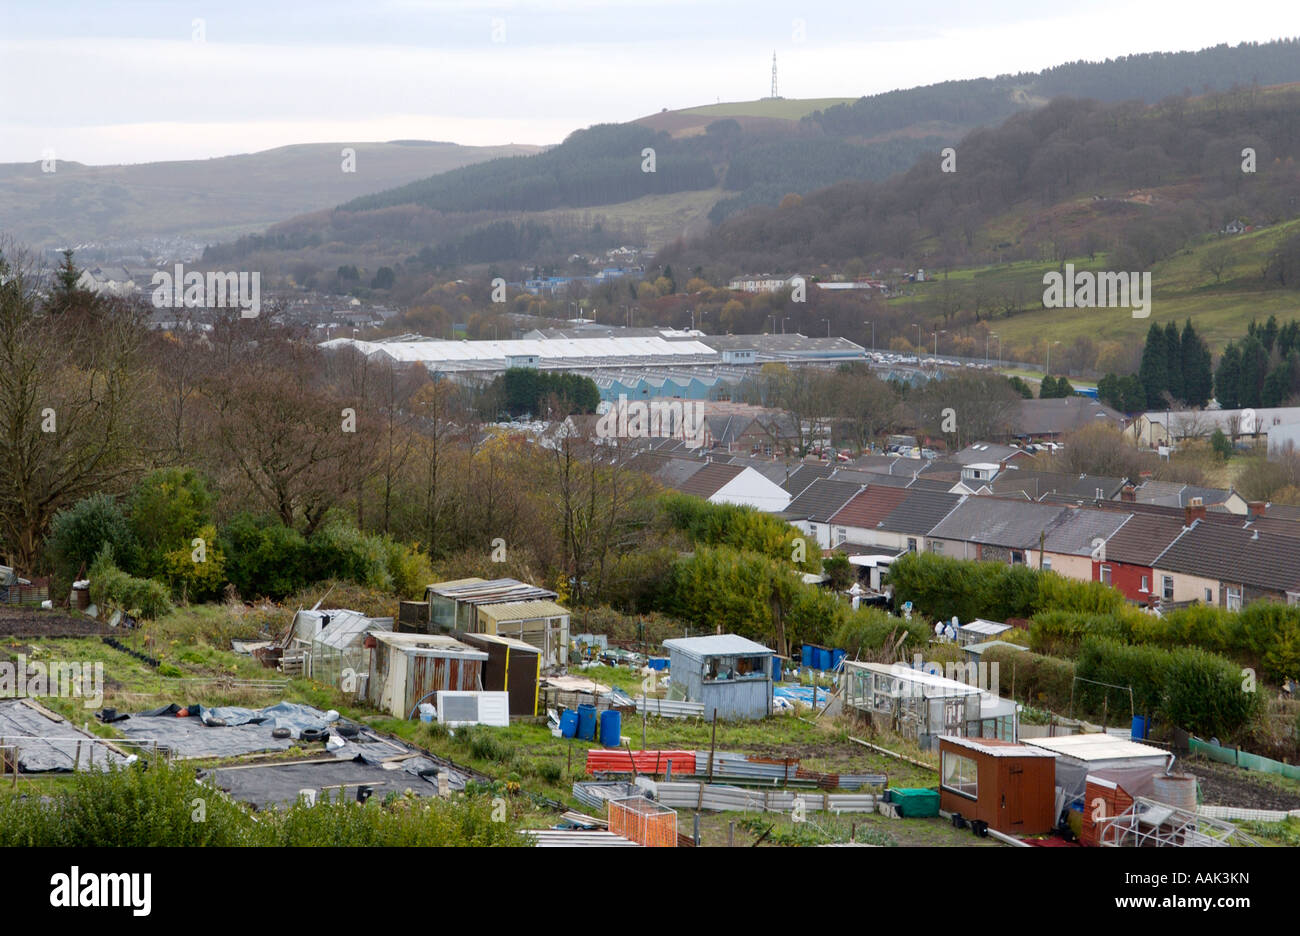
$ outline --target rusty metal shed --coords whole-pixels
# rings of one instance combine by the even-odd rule
[[[426,598],[429,603],[431,629],[444,631],[457,630],[467,632],[475,632],[478,606],[504,603],[556,599],[556,592],[530,585],[512,578],[503,578],[487,581],[480,579],[465,579],[433,584],[426,588]]]
[[[418,705],[439,690],[475,691],[483,689],[482,670],[488,654],[447,636],[380,632],[370,632],[367,641],[371,651],[367,696],[371,704],[400,718],[413,718]]]

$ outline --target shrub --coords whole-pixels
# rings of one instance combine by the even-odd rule
[[[909,621],[893,616],[878,608],[864,607],[847,615],[830,635],[830,641],[833,646],[844,649],[850,658],[871,658],[881,651],[892,651],[902,637],[900,650],[907,651],[915,648],[926,649],[930,631],[923,622],[916,618]]]
[[[221,548],[226,557],[227,578],[245,598],[264,596],[278,600],[304,587],[309,583],[307,545],[301,534],[273,518],[239,514],[222,531]]]
[[[210,524],[196,530],[196,537],[203,540],[202,561],[195,561],[196,547],[187,544],[164,554],[161,571],[173,589],[187,600],[203,601],[217,596],[226,582],[225,569],[225,557],[219,546],[216,528]]]
[[[1217,655],[1193,648],[1183,648],[1173,652],[1167,668],[1163,714],[1172,722],[1194,733],[1226,739],[1240,734],[1262,710],[1261,694],[1253,689],[1246,691],[1240,667]]]
[[[715,504],[687,494],[669,493],[660,498],[660,506],[671,526],[685,533],[695,545],[728,546],[738,550],[754,552],[785,562],[794,562],[797,541],[803,540],[804,561],[796,563],[803,571],[818,573],[822,567],[820,550],[815,540],[810,540],[788,523],[773,515],[739,505]]]
[[[69,588],[84,565],[88,569],[106,545],[111,547],[116,560],[128,571],[135,571],[139,551],[138,544],[124,510],[111,495],[97,494],[77,502],[74,506],[55,515],[47,545],[59,588]]]
[[[210,524],[210,511],[213,499],[204,482],[194,470],[189,468],[165,468],[149,474],[136,485],[131,498],[130,513],[131,525],[141,546],[140,572],[151,577],[165,577],[168,554],[183,547],[188,552],[192,538],[201,535],[200,530]]]
[[[1018,651],[1002,647],[987,649],[981,656],[981,662],[987,662],[990,666],[997,665],[999,689],[1003,694],[1038,705],[1063,713],[1069,712],[1076,666],[1072,662],[1028,651]]]
[[[106,545],[94,562],[90,571],[90,588],[91,598],[101,611],[118,610],[142,619],[155,619],[169,613],[172,609],[167,588],[160,583],[152,580],[133,577],[117,568],[113,561],[112,546]]]

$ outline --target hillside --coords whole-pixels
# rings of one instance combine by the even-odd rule
[[[809,194],[832,185],[880,182],[915,166],[934,168],[939,150],[975,131],[1033,111],[1050,97],[1070,93],[1110,101],[1153,101],[1190,89],[1225,89],[1252,82],[1300,81],[1296,40],[1170,54],[1154,53],[1095,63],[1075,62],[1037,73],[949,82],[853,99],[767,100],[708,105],[646,116],[629,123],[600,125],[573,133],[562,144],[535,156],[488,161],[347,201],[336,210],[292,219],[265,232],[215,249],[209,259],[266,261],[282,269],[292,262],[329,263],[315,248],[326,243],[350,249],[370,263],[404,264],[418,272],[440,274],[462,266],[512,262],[560,270],[569,254],[627,243],[655,247],[683,237],[701,237],[710,223],[727,229],[717,240],[731,244],[787,194]],[[810,260],[785,251],[780,233],[766,243],[777,250],[734,251],[726,258],[705,247],[714,268],[776,268]],[[798,236],[807,247],[816,242],[817,262],[833,263],[864,254],[859,233],[800,228]],[[968,224],[966,216],[936,204],[930,209],[955,225]],[[1015,169],[1015,178],[990,180],[995,187],[1021,188],[1026,182]],[[655,150],[655,171],[644,171],[644,149]],[[997,159],[1016,167],[1023,157],[1011,151]],[[928,219],[918,214],[912,223],[923,228]]]
[[[92,167],[71,161],[57,161],[54,172],[43,172],[40,163],[0,164],[0,231],[32,247],[57,247],[73,244],[127,243],[136,240],[188,240],[203,243],[232,238],[295,215],[328,207],[346,199],[493,158],[539,152],[540,147],[524,145],[473,147],[429,141],[397,141],[376,143],[329,143],[293,145],[250,154],[209,159]],[[356,151],[356,172],[342,172],[344,146]]]

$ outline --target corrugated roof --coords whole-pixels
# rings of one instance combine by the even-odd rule
[[[570,614],[568,610],[552,601],[545,600],[525,601],[499,603],[480,606],[477,610],[479,615],[495,622],[519,620],[529,620],[550,617],[566,616]]]
[[[393,624],[393,618],[370,618],[358,612],[347,610],[335,610],[322,613],[330,614],[330,623],[314,637],[314,642],[336,649],[345,649],[362,640],[367,630],[391,631]],[[303,614],[320,613],[303,611]]]
[[[965,624],[961,625],[961,630],[971,633],[992,636],[1003,633],[1009,630],[1013,629],[1011,625],[982,619],[975,619]]]
[[[1101,733],[1092,733],[1066,736],[1022,739],[1024,744],[1051,751],[1059,755],[1082,761],[1096,761],[1133,758],[1168,757],[1168,752],[1158,748],[1142,744],[1123,738]]]
[[[382,632],[372,631],[371,634],[380,642],[404,651],[433,654],[451,654],[474,660],[484,660],[488,658],[486,653],[445,635],[416,634],[400,632]]]
[[[776,652],[760,644],[736,634],[724,634],[686,638],[674,638],[663,641],[664,648],[678,651],[692,657],[701,658],[708,656],[739,656],[769,654]]]
[[[995,757],[1057,757],[1053,752],[1006,740],[987,738],[971,738],[955,736],[942,736],[940,744],[951,744]]]

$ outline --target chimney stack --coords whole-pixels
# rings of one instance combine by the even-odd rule
[[[1136,503],[1136,487],[1130,483],[1126,483],[1121,490],[1120,497],[1120,501],[1127,503]]]
[[[1266,508],[1266,502],[1262,501],[1251,501],[1247,503],[1249,515],[1256,518],[1264,516]]]
[[[1190,527],[1196,520],[1200,520],[1205,518],[1207,514],[1207,510],[1201,497],[1191,497],[1185,509],[1185,526]]]

